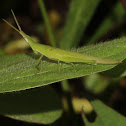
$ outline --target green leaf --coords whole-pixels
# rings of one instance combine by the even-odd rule
[[[39,123],[44,124],[48,124],[52,123],[57,120],[57,119],[61,117],[62,111],[62,109],[60,101],[56,93],[53,89],[48,87],[44,87],[44,88],[35,89],[24,91],[19,92],[21,93],[16,93],[0,94],[0,114],[2,114],[11,118],[28,122]]]
[[[4,51],[0,48],[0,56],[4,55]]]
[[[89,76],[88,76],[84,79],[84,83],[86,88],[87,89],[92,92],[96,94],[103,92],[105,90],[109,83],[109,80],[108,80],[102,76],[101,76],[98,74],[93,74]]]
[[[126,76],[126,60],[124,60],[123,63],[120,64],[112,69],[111,69],[107,71],[102,72],[101,74],[104,76],[116,78],[122,77]]]
[[[117,3],[113,8],[112,12],[107,16],[106,17],[101,23],[97,29],[95,31],[92,37],[90,37],[89,41],[86,43],[90,44],[95,42],[106,33],[118,23],[116,22],[119,22],[125,15],[125,11],[120,1],[118,2]]]
[[[76,47],[78,44],[86,28],[94,13],[96,8],[99,3],[100,0],[72,0],[70,7],[69,14],[68,12],[68,17],[66,23],[63,34],[60,44],[60,47],[63,48],[67,49],[72,47]]]
[[[36,69],[35,67],[36,61],[39,57],[31,54],[17,54],[19,55],[3,56],[1,57],[0,66],[0,93],[7,92],[22,90],[38,87],[46,85],[63,80],[68,79],[80,77],[108,70],[116,66],[117,65],[101,65],[103,64],[95,65],[91,65],[82,63],[74,64],[74,67],[70,64],[65,63],[61,63],[60,68],[60,74],[58,70],[58,65],[56,61],[52,61],[47,59],[46,58],[42,60],[40,66],[39,64],[40,70]],[[120,61],[124,60],[126,56],[126,38],[122,38],[120,39],[114,40],[109,42],[98,44],[95,46],[88,46],[78,49],[77,52],[84,53],[90,55],[99,57],[103,57],[115,60]]]
[[[88,121],[85,117],[84,115],[84,118],[83,118],[86,125],[87,126],[125,126],[126,122],[126,118],[112,109],[108,107],[100,101],[99,100],[95,100],[91,102],[95,111],[97,115],[95,122],[92,123],[88,122]]]

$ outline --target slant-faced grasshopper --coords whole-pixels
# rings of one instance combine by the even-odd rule
[[[14,29],[21,34],[24,39],[25,39],[27,43],[28,42],[35,54],[36,52],[36,54],[40,53],[41,55],[36,64],[37,67],[40,62],[43,56],[45,56],[50,59],[53,60],[58,61],[59,69],[60,71],[60,61],[62,61],[66,63],[83,63],[95,65],[100,64],[118,64],[122,62],[120,62],[109,59],[97,57],[87,55],[80,53],[69,51],[58,48],[53,47],[46,45],[37,43],[32,40],[31,37],[26,34],[22,31],[20,26],[13,11],[11,10],[15,21],[18,27],[18,29],[16,28],[7,21],[4,18],[3,20]]]

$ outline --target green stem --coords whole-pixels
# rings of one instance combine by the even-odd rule
[[[60,83],[62,83],[62,87],[65,92],[70,92],[70,89],[68,80],[64,80]]]
[[[52,46],[56,47],[56,43],[53,33],[50,23],[48,17],[47,13],[43,0],[38,0],[40,7],[41,12],[46,26],[48,33],[50,41]]]

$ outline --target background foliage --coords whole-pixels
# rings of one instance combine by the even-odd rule
[[[125,73],[126,67],[126,63],[125,59],[126,55],[125,20],[125,0],[110,0],[112,1],[98,0],[93,1],[85,0],[66,0],[62,1],[54,0],[51,1],[47,0],[46,1],[42,0],[34,1],[35,0],[20,1],[12,0],[14,1],[5,0],[1,1],[0,18],[4,18],[9,21],[14,25],[14,21],[9,9],[13,9],[22,28],[22,29],[36,41],[40,41],[40,43],[59,47],[65,49],[70,49],[73,51],[95,56],[108,58],[124,62],[118,65],[96,65],[94,66],[86,64],[74,64],[74,66],[61,62],[61,70],[59,74],[58,69],[57,62],[44,58],[39,65],[39,70],[34,67],[39,56],[34,55],[28,44],[22,39],[20,35],[13,30],[6,24],[2,20],[0,23],[0,111],[1,117],[0,115],[1,124],[14,125],[43,125],[47,124],[52,125],[74,125],[97,126],[101,125],[107,126],[111,125],[118,126],[124,126],[126,122],[126,107],[125,109],[126,101],[125,95],[126,85]]]

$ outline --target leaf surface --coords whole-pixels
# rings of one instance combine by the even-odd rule
[[[44,88],[35,89],[24,91],[11,93],[4,94],[0,94],[0,114],[7,116],[11,118],[28,122],[39,123],[44,124],[48,124],[52,123],[57,120],[57,119],[61,117],[62,113],[62,109],[60,101],[56,93],[53,89],[48,87],[44,87]]]
[[[126,123],[126,118],[117,112],[107,106],[100,101],[99,100],[95,100],[91,102],[95,111],[97,115],[97,116],[94,122],[92,123],[88,121],[85,117],[84,115],[83,118],[86,125],[87,126],[112,126],[110,125],[117,126],[124,126]]]
[[[78,63],[73,66],[70,64],[65,63],[61,62],[60,69],[60,74],[58,70],[58,65],[56,61],[52,61],[47,59],[48,58],[43,58],[39,66],[39,70],[35,68],[35,66],[36,62],[38,58],[39,57],[32,54],[20,54],[16,55],[6,56],[1,56],[0,65],[0,93],[7,92],[22,90],[38,87],[61,81],[62,80],[75,78],[84,76],[108,70],[116,66],[117,65],[100,65],[102,64],[96,65],[91,65],[83,63]],[[107,58],[119,61],[123,61],[125,59],[126,55],[126,38],[120,38],[122,39],[118,39],[111,41],[99,44],[95,46],[88,46],[75,50],[78,52],[94,56]]]
[[[92,1],[86,0],[72,0],[70,7],[70,8],[64,29],[63,35],[60,42],[60,47],[66,49],[68,49],[72,47],[76,47],[80,41],[80,39],[82,36],[94,13],[100,1],[101,0],[94,0],[96,1],[90,0]]]

